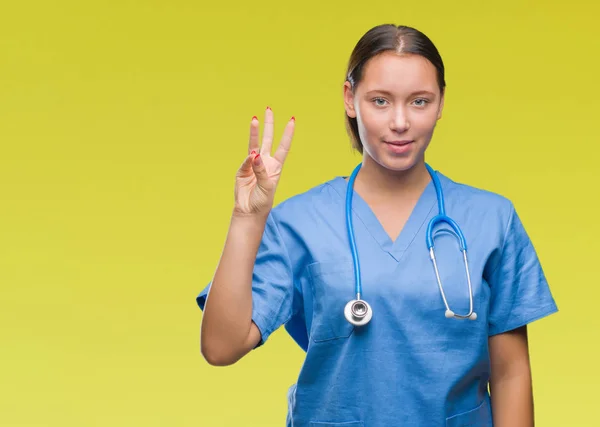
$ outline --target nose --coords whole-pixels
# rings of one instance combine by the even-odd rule
[[[410,123],[409,118],[407,112],[403,106],[397,106],[393,111],[393,116],[390,125],[390,129],[398,133],[402,133],[410,128]]]

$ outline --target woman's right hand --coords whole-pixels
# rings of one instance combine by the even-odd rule
[[[290,148],[295,126],[295,117],[291,118],[286,126],[281,140],[274,155],[271,157],[271,151],[273,139],[273,111],[267,106],[262,142],[259,148],[259,120],[254,116],[251,122],[249,144],[247,157],[236,174],[234,215],[267,215],[273,204],[275,191],[279,180],[285,159]]]

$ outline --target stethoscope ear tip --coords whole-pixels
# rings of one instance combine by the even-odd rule
[[[469,317],[470,320],[475,320],[477,319],[477,315],[474,311]]]
[[[454,312],[451,310],[447,309],[445,312],[445,317],[448,318],[453,318],[454,316]]]

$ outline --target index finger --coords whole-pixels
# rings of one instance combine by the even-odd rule
[[[278,147],[275,153],[274,158],[282,164],[283,164],[291,147],[291,142],[293,138],[295,127],[295,117],[292,117],[288,122],[284,130],[284,132]]]
[[[253,151],[259,152],[259,124],[258,120],[256,116],[254,116],[251,121],[250,132],[249,142],[248,155]]]

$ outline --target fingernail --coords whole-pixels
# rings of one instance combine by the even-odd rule
[[[271,110],[270,106],[267,106],[267,110]]]
[[[252,119],[253,120],[258,120],[257,116],[253,116]]]
[[[257,166],[261,164],[262,160],[261,159],[260,154],[257,154],[255,158],[254,157],[254,162]]]
[[[292,116],[291,119],[293,121],[295,121],[295,116]]]
[[[256,153],[255,149],[254,151],[253,149],[251,152],[252,155],[255,155]]]

